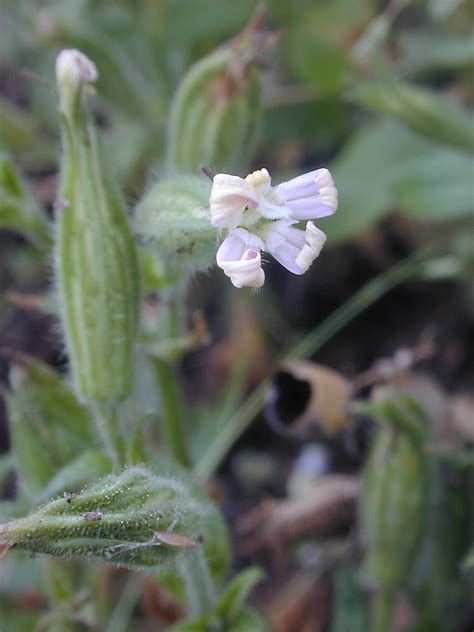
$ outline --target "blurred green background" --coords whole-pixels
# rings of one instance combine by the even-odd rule
[[[445,398],[474,386],[474,366],[470,350],[474,345],[474,139],[472,111],[474,100],[473,4],[460,0],[268,0],[264,29],[275,34],[272,44],[252,61],[261,83],[262,111],[251,138],[252,148],[234,171],[243,177],[254,168],[268,167],[275,182],[322,166],[330,168],[339,192],[339,211],[320,225],[329,237],[328,247],[308,275],[298,279],[269,263],[268,287],[252,301],[235,292],[219,273],[208,273],[192,283],[189,306],[202,308],[219,343],[219,357],[208,352],[187,359],[182,370],[190,391],[198,383],[199,399],[214,396],[219,372],[229,370],[242,343],[255,363],[249,384],[260,380],[266,360],[329,315],[365,281],[410,253],[427,250],[442,256],[446,266],[432,272],[433,280],[403,288],[364,315],[334,342],[325,347],[317,359],[352,377],[402,344],[413,344],[427,325],[436,328],[438,352],[425,368]],[[177,87],[191,65],[243,30],[256,6],[255,0],[3,0],[0,9],[0,295],[1,375],[6,381],[6,358],[10,350],[29,352],[58,367],[64,363],[50,294],[49,222],[54,206],[59,140],[53,65],[61,48],[78,48],[96,62],[99,72],[94,112],[104,134],[107,158],[131,207],[139,200],[149,182],[167,172],[166,149],[171,103]],[[20,610],[42,606],[38,566],[26,560],[17,563],[2,561],[0,601],[14,606],[6,630],[20,629]],[[349,630],[367,630],[363,613],[358,613],[352,575],[339,576],[333,587],[360,626],[345,623],[340,609],[313,616],[302,630]],[[435,628],[435,616],[415,628],[421,632],[472,630],[472,591],[463,578]],[[267,429],[258,429],[236,449],[266,451]],[[9,517],[8,502],[15,494],[8,464],[4,467],[2,520]],[[284,463],[292,463],[297,449],[273,438],[270,461],[284,451]],[[445,598],[444,587],[456,583],[450,574],[427,601]],[[0,449],[7,454],[8,432],[5,420],[0,435]],[[457,514],[453,509],[452,522],[439,528],[455,533]],[[268,595],[263,590],[256,603],[262,608]],[[343,463],[342,470],[360,466],[358,456],[355,464]],[[224,165],[214,163],[207,165],[218,172]],[[211,378],[201,375],[207,362]],[[200,159],[192,170],[199,176]],[[416,629],[401,623],[397,629]],[[262,500],[257,493],[249,504]]]

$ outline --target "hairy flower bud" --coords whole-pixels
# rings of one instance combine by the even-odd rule
[[[153,185],[136,208],[134,218],[135,231],[162,265],[169,280],[191,275],[196,272],[206,270],[212,266],[215,254],[216,240],[215,231],[209,223],[209,210],[208,203],[210,184],[206,178],[194,176],[170,178]]]
[[[97,77],[94,64],[78,51],[62,51],[57,62],[57,76],[60,99],[63,152],[60,171],[61,181],[57,204],[56,273],[67,349],[70,359],[74,385],[79,396],[90,401],[116,401],[126,396],[131,384],[132,353],[138,317],[139,279],[137,256],[125,206],[115,187],[107,175],[94,125],[87,119],[76,96],[83,86]]]
[[[160,477],[143,468],[136,467],[124,470],[120,475],[103,478],[76,495],[72,494],[50,502],[28,516],[0,526],[0,547],[13,547],[35,553],[43,553],[65,557],[97,558],[114,563],[137,567],[172,567],[186,552],[195,547],[205,538],[206,504],[192,496],[187,487],[175,478]]]

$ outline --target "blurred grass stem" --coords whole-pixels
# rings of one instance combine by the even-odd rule
[[[392,625],[395,597],[393,590],[383,587],[382,586],[376,596],[375,606],[373,616],[373,632],[390,632],[392,628]]]

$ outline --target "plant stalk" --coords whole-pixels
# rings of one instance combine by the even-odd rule
[[[175,460],[180,464],[189,467],[190,460],[183,430],[182,411],[179,396],[177,359],[164,359],[156,357],[153,359],[160,397],[161,409],[161,414],[163,422],[163,429],[169,448]],[[173,290],[173,294],[165,298],[164,312],[163,316],[166,320],[166,334],[171,340],[179,335],[180,306],[182,296],[181,287]]]
[[[179,571],[185,585],[186,597],[189,618],[193,619],[201,616],[211,611],[215,608],[217,601],[213,582],[207,561],[201,546],[192,554],[187,556],[180,562]]]
[[[125,445],[122,437],[120,433],[120,429],[116,405],[112,404],[97,404],[92,407],[95,423],[104,448],[106,452],[110,457],[113,463],[115,468],[119,468],[125,464]]]
[[[393,615],[395,603],[395,595],[393,590],[381,587],[376,597],[375,607],[373,615],[373,632],[390,632],[392,628]]]

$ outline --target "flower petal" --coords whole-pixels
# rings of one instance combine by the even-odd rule
[[[211,225],[217,228],[227,228],[232,229],[237,227],[240,222],[245,208],[249,206],[253,208],[257,208],[259,199],[256,191],[250,184],[240,177],[226,174],[218,174],[214,176],[210,199],[210,217]]]
[[[217,265],[223,269],[223,268],[227,263],[240,260],[246,248],[244,242],[237,236],[231,233],[231,234],[227,236],[220,246],[216,254],[216,259]]]
[[[305,239],[307,244],[305,244],[296,258],[295,263],[305,272],[307,271],[313,262],[319,255],[327,239],[325,233],[316,227],[313,222],[309,221],[306,226]]]
[[[217,252],[216,259],[218,265],[231,280],[234,286],[240,288],[246,286],[256,288],[260,287],[264,284],[265,276],[264,272],[261,266],[261,255],[259,251],[251,248],[246,248],[245,244],[239,237],[234,234],[230,234],[221,245]]]
[[[316,227],[312,222],[308,222],[305,231],[289,226],[286,228],[283,239],[278,242],[273,234],[267,241],[267,249],[279,263],[291,272],[298,275],[304,274],[319,254],[326,240],[326,235]],[[279,236],[283,236],[282,232]]]
[[[265,242],[261,237],[246,229],[241,227],[238,228],[233,230],[231,234],[236,236],[244,243],[246,247],[255,250],[265,250]]]
[[[296,177],[291,180],[278,185],[275,189],[275,194],[284,200],[284,204],[292,210],[292,217],[299,220],[313,219],[326,216],[331,215],[337,210],[338,202],[338,195],[330,172],[326,169],[321,169]]]

